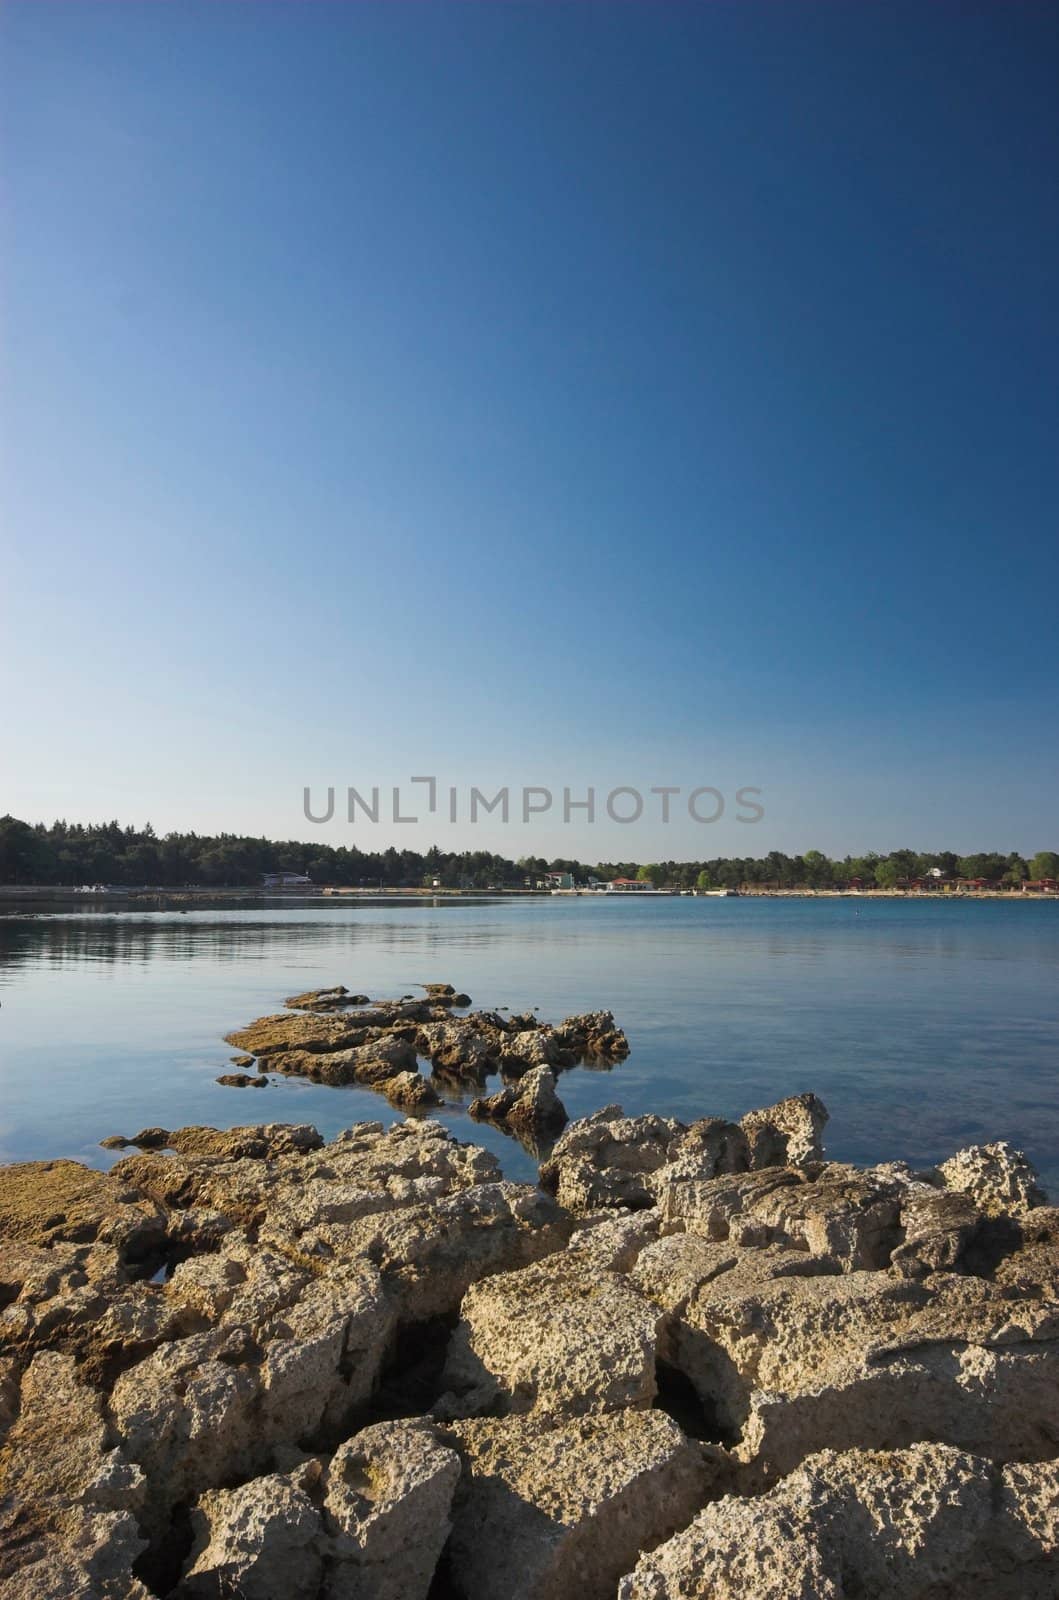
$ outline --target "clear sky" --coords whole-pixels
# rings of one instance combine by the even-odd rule
[[[1059,764],[1059,386],[1059,7],[1042,3],[591,3],[8,0],[0,17],[0,162],[3,184],[3,787],[0,808],[34,820],[101,819],[351,842],[641,859],[809,849],[1056,847]],[[467,788],[717,786],[730,800],[723,820],[591,827],[552,815],[533,824],[307,824],[301,791],[395,783],[416,773]],[[764,823],[731,821],[740,785],[763,790]]]

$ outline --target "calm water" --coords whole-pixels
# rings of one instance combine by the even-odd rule
[[[476,1006],[538,1007],[547,1020],[585,1009],[611,1008],[629,1036],[633,1054],[610,1072],[576,1070],[562,1076],[559,1090],[572,1118],[615,1100],[631,1112],[734,1115],[795,1091],[814,1089],[831,1109],[828,1152],[838,1159],[935,1161],[965,1143],[1003,1136],[1026,1149],[1059,1195],[1059,904],[654,899],[645,901],[594,898],[364,905],[310,903],[242,910],[66,915],[0,919],[0,1158],[15,1159],[66,1155],[105,1165],[98,1138],[151,1125],[310,1119],[328,1136],[357,1119],[394,1117],[380,1096],[286,1079],[264,1090],[228,1090],[213,1083],[232,1055],[221,1035],[278,1006],[286,994],[339,981],[380,998],[407,993],[418,981],[447,980],[470,993]],[[464,1135],[497,1149],[512,1176],[532,1176],[534,1165],[516,1144],[451,1107],[442,1116]]]

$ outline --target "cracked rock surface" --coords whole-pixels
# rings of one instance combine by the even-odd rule
[[[1002,1143],[965,1150],[926,1173],[892,1163],[863,1170],[825,1160],[821,1102],[802,1094],[734,1121],[624,1116],[616,1106],[567,1127],[541,1168],[542,1187],[505,1182],[495,1158],[428,1120],[355,1124],[327,1144],[309,1124],[143,1130],[108,1174],[60,1160],[0,1168],[0,1591],[18,1600],[633,1600],[1045,1600],[1059,1591],[1059,1212],[1046,1205],[1026,1158]],[[553,1065],[520,1056],[522,1036],[543,1033],[542,1051],[582,1053],[614,1028],[606,1012],[543,1031],[521,1018],[454,1018],[465,997],[439,985],[422,1000],[387,1003],[418,1009],[407,1044],[427,1027],[485,1041],[497,1063],[513,1045],[508,1087],[533,1097]],[[332,989],[296,997],[244,1047],[273,1064],[292,1048],[312,1057],[355,1052],[359,996]]]

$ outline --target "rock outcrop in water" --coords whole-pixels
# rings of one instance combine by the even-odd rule
[[[566,1124],[567,1114],[555,1090],[554,1074],[583,1062],[609,1066],[628,1055],[628,1041],[608,1011],[572,1016],[553,1026],[532,1015],[481,1011],[463,1014],[472,1002],[449,983],[424,983],[425,997],[375,1001],[339,985],[288,997],[284,1012],[264,1017],[227,1035],[225,1040],[246,1053],[238,1058],[243,1065],[258,1067],[257,1075],[225,1074],[216,1080],[226,1087],[268,1086],[268,1070],[335,1086],[350,1085],[377,1090],[396,1106],[416,1112],[443,1103],[446,1091],[483,1091],[489,1076],[500,1074],[506,1084],[492,1094],[476,1093],[469,1110],[476,1119],[496,1122],[535,1152]],[[418,1073],[419,1056],[431,1065],[430,1079]]]
[[[109,1174],[61,1161],[0,1168],[0,1587],[15,1600],[222,1600],[438,1600],[851,1600],[1043,1600],[1056,1594],[1059,1530],[1059,1222],[1024,1158],[1003,1144],[968,1149],[926,1173],[896,1163],[862,1170],[825,1160],[822,1103],[805,1094],[733,1121],[624,1116],[616,1106],[567,1127],[541,1171],[545,1189],[503,1181],[496,1159],[428,1120],[356,1124],[328,1144],[307,1124],[142,1130]],[[551,1067],[536,1063],[501,1090],[534,1098]]]

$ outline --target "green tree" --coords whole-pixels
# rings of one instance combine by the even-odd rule
[[[710,890],[713,886],[713,879],[708,869],[704,868],[699,871],[696,880],[696,887],[700,890]]]
[[[895,887],[898,880],[902,875],[899,863],[888,858],[877,863],[874,870],[875,881],[879,888],[889,889]]]
[[[1059,854],[1052,851],[1040,851],[1035,854],[1029,864],[1029,875],[1032,880],[1051,879],[1059,879]]]
[[[657,863],[641,865],[636,874],[638,881],[649,882],[657,889],[666,881],[665,867]]]
[[[832,862],[821,852],[814,849],[806,852],[803,858],[806,883],[812,887],[825,887],[831,884],[833,876]]]

